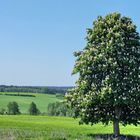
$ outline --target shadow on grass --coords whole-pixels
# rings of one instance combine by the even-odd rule
[[[121,135],[117,138],[115,138],[113,134],[88,134],[88,136],[93,138],[95,140],[140,140],[140,137],[139,136],[127,135]]]

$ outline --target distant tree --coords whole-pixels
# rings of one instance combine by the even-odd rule
[[[28,110],[30,115],[36,115],[40,114],[40,112],[35,103],[33,101],[30,105],[29,110]]]
[[[0,115],[4,115],[6,111],[4,108],[1,108],[0,111]]]
[[[17,103],[18,102],[13,101],[15,102],[9,102],[7,106],[8,107],[8,111],[6,112],[10,115],[13,115],[20,114],[19,107]]]
[[[140,123],[140,38],[139,34],[136,30],[136,26],[135,26],[130,18],[122,16],[118,13],[111,13],[104,17],[100,16],[94,22],[92,28],[87,30],[87,46],[81,51],[74,54],[77,58],[74,69],[73,74],[79,73],[79,78],[76,83],[76,87],[69,91],[67,95],[67,100],[71,107],[75,109],[75,113],[76,117],[81,116],[81,123],[92,124],[100,122],[107,124],[113,121],[114,134],[116,137],[120,135],[119,123],[122,123],[122,125],[132,124],[136,125]]]

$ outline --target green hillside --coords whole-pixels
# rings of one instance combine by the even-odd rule
[[[4,116],[0,116],[0,139],[8,139],[8,137],[18,140],[18,139],[23,140],[27,139],[30,140],[93,140],[93,138],[89,136],[92,136],[90,135],[103,134],[108,134],[112,133],[112,123],[108,126],[104,126],[101,124],[97,124],[92,126],[88,125],[79,125],[77,119],[62,117],[57,117],[39,116],[19,115],[12,116],[8,115],[2,115]],[[126,127],[121,126],[121,133],[124,134],[135,135],[140,136],[140,126],[135,127],[135,126],[130,125]]]
[[[41,112],[47,112],[47,107],[49,103],[52,103],[57,101],[61,101],[61,98],[57,98],[56,95],[49,94],[45,94],[29,93],[12,93],[0,92],[0,109],[3,108],[7,109],[5,108],[7,108],[7,104],[10,102],[15,101],[19,104],[19,106],[21,113],[27,113],[28,111],[29,105],[32,101],[36,103],[37,106]],[[36,97],[28,97],[22,96],[18,96],[4,95],[7,94],[19,94],[24,95],[22,94],[28,95],[26,94],[30,95],[34,95]]]

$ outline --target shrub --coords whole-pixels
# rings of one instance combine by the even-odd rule
[[[0,115],[4,115],[6,110],[3,108],[1,108],[0,111]]]
[[[54,103],[50,103],[48,106],[48,110],[47,108],[48,112],[47,110],[48,115],[53,116],[73,116],[73,111],[69,108],[67,106],[64,102],[56,102]]]

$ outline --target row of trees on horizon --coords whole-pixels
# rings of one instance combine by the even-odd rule
[[[49,86],[12,86],[14,85],[8,86],[4,85],[0,85],[0,92],[19,92],[34,93],[45,93],[54,94],[58,93],[65,94],[69,88],[73,88],[71,87],[55,87],[51,86],[53,87]]]

